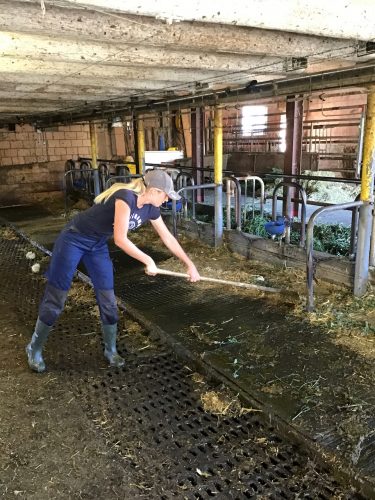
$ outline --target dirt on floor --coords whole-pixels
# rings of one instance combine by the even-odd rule
[[[280,289],[280,293],[271,293],[234,287],[228,287],[230,293],[245,296],[252,294],[262,297],[266,296],[268,301],[276,306],[286,307],[288,317],[298,319],[309,325],[323,326],[333,342],[343,345],[352,350],[371,360],[375,360],[375,288],[369,284],[367,293],[362,297],[354,297],[352,291],[346,287],[342,287],[319,280],[315,286],[315,311],[310,313],[306,312],[306,276],[304,271],[290,267],[279,267],[253,260],[249,260],[242,256],[231,252],[224,246],[219,249],[215,249],[199,242],[180,235],[179,240],[182,246],[194,262],[202,276],[246,283]],[[134,242],[141,245],[146,241],[148,246],[153,246],[157,247],[161,245],[159,237],[147,226],[130,236]],[[179,272],[185,272],[184,266],[174,256],[160,264],[161,268]],[[205,282],[199,284],[199,291],[203,294],[205,289],[218,288],[217,284]]]
[[[26,369],[25,340],[30,334],[30,328],[21,322],[19,316],[10,303],[2,301],[0,305],[0,335],[1,339],[0,362],[0,391],[1,395],[0,416],[0,497],[7,499],[17,498],[43,500],[77,498],[87,499],[110,498],[136,498],[137,489],[131,486],[131,478],[117,455],[98,432],[93,422],[87,418],[75,393],[70,390],[66,374],[60,373],[38,375]]]
[[[199,282],[190,296],[194,304],[207,303],[209,296],[227,297],[230,304],[248,304],[248,314],[257,316],[251,304],[257,302],[259,309],[259,331],[246,332],[246,324],[242,330],[228,329],[228,325],[235,324],[235,307],[228,309],[229,317],[192,323],[180,332],[186,343],[189,338],[198,345],[195,349],[203,349],[206,361],[224,367],[230,377],[246,385],[244,377],[248,376],[247,384],[264,395],[264,399],[283,407],[285,401],[299,402],[299,407],[290,417],[292,423],[324,443],[335,442],[332,446],[345,456],[349,463],[362,465],[372,472],[373,440],[373,424],[375,373],[373,366],[375,358],[375,289],[369,285],[366,295],[360,298],[354,297],[351,290],[320,281],[315,286],[316,309],[313,313],[306,312],[305,273],[294,268],[281,268],[251,260],[232,253],[224,247],[217,250],[180,235],[179,240],[198,268],[201,274],[205,276],[281,288],[281,294]],[[151,229],[145,228],[134,237],[136,242],[149,248],[161,246]],[[177,259],[170,257],[158,264],[162,268],[181,272],[185,269]],[[221,404],[212,393],[207,403],[217,402],[219,410],[230,402]],[[270,321],[261,321],[262,313],[269,314]],[[306,359],[306,367],[300,366],[301,359]],[[266,366],[270,367],[271,373],[267,372]]]
[[[39,377],[25,370],[24,339],[30,327],[21,323],[12,304],[3,300],[0,328],[0,336],[7,339],[0,353],[1,369],[0,388],[3,398],[1,413],[0,442],[3,451],[0,456],[0,492],[6,498],[16,496],[22,498],[139,498],[139,485],[135,485],[113,447],[109,446],[106,436],[83,411],[74,392],[69,390],[69,377],[63,373]],[[330,342],[344,347],[371,363],[375,357],[373,313],[375,309],[375,297],[373,288],[362,299],[355,299],[349,290],[322,283],[316,285],[316,309],[314,313],[305,313],[305,274],[292,268],[276,268],[230,253],[225,247],[217,250],[188,239],[181,237],[182,246],[192,258],[202,275],[281,288],[284,292],[270,295],[260,291],[230,287],[231,296],[237,294],[239,298],[252,295],[257,298],[266,298],[270,307],[283,311],[288,319],[299,322],[302,328],[322,328]],[[338,393],[342,393],[343,409],[349,416],[341,421],[339,432],[346,436],[352,436],[352,442],[361,444],[361,437],[367,430],[360,425],[365,412],[372,413],[373,403],[369,401],[360,403],[354,402],[346,380],[333,389]],[[276,397],[289,390],[299,391],[298,395],[308,403],[320,400],[323,381],[287,380],[275,379],[274,383],[264,383],[263,392]],[[225,393],[218,393],[201,384],[201,402],[206,411],[216,415],[241,415],[253,408],[243,409],[235,396]],[[129,350],[152,349],[152,344],[137,323],[131,322],[127,329]],[[98,316],[93,294],[82,283],[76,283],[69,294],[71,299],[85,304],[90,316]],[[208,345],[222,342],[217,324],[191,325],[191,333]],[[130,236],[136,244],[161,248],[161,242],[151,229],[146,227]],[[241,349],[252,358],[269,356],[255,345],[246,345],[246,338],[234,336],[224,339],[227,344],[241,343]],[[172,270],[184,271],[177,259],[169,258],[162,262],[161,267]],[[200,282],[194,301],[200,293],[203,299],[207,290],[218,286]],[[375,373],[367,370],[365,386],[374,387]],[[36,260],[30,260],[30,269],[34,261],[41,261],[41,271],[48,261],[36,251]],[[14,235],[6,228],[2,238],[12,240]],[[46,465],[44,458],[47,454],[51,457]],[[360,457],[353,456],[353,463]]]

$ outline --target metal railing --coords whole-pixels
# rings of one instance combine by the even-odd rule
[[[176,192],[179,194],[183,192],[183,191],[187,191],[201,189],[207,189],[211,188],[216,189],[218,185],[214,183],[209,183],[211,184],[203,184],[191,186],[187,186],[183,187]],[[173,229],[173,233],[176,238],[177,235],[177,208],[176,200],[172,200],[172,217]]]
[[[106,181],[104,190],[108,189],[111,185],[117,182],[121,182],[128,183],[130,179],[143,177],[142,175],[138,174],[129,174],[131,173],[123,175],[110,176]]]
[[[178,190],[188,186],[187,182],[190,181],[190,186],[194,186],[195,184],[194,178],[192,174],[184,172],[179,172],[176,177],[175,182],[177,189]],[[185,197],[183,200],[183,209],[184,217],[188,219],[188,201]],[[195,201],[194,190],[192,193],[192,218],[195,219]]]
[[[265,189],[264,182],[259,176],[249,175],[247,176],[240,176],[242,177],[235,176],[238,181],[244,181],[244,221],[246,221],[246,207],[247,193],[248,181],[252,181],[252,216],[254,219],[255,213],[255,190],[256,192],[255,186],[257,181],[260,185],[261,190],[260,201],[260,213],[263,217],[264,210],[265,194]]]
[[[85,191],[89,196],[94,194],[90,189],[91,180],[90,178],[94,172],[92,168],[84,169],[74,169],[67,170],[64,174],[63,181],[64,203],[64,208],[65,218],[67,215],[67,194],[68,190],[67,185],[67,179],[70,175],[71,179],[71,184],[74,188],[74,181],[73,174],[79,174],[84,183],[83,188],[79,191]],[[85,175],[85,177],[82,177],[83,172]],[[86,173],[88,174],[86,178]]]
[[[277,191],[282,187],[287,187],[287,199],[289,196],[289,191],[291,187],[298,189],[300,194],[302,203],[301,214],[301,229],[300,246],[304,247],[305,243],[306,221],[306,215],[307,197],[306,192],[303,187],[299,184],[294,182],[281,182],[273,189],[272,200],[272,220],[276,222],[277,204]],[[285,242],[289,244],[290,242],[290,229],[289,225],[286,229]]]
[[[235,204],[235,209],[236,229],[241,232],[241,186],[239,180],[235,177],[229,176],[231,177],[223,177],[223,181],[227,182],[226,183],[226,229],[229,230],[231,229],[231,184],[234,184],[234,188],[235,196],[234,194]]]
[[[316,220],[318,216],[325,212],[329,212],[346,209],[350,209],[364,205],[364,201],[356,201],[354,202],[325,207],[320,208],[314,212],[311,216],[307,225],[306,250],[306,262],[307,284],[307,311],[312,312],[314,309],[314,305],[313,282],[314,277],[313,244],[313,232]]]

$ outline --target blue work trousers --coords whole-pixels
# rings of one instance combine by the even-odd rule
[[[52,326],[62,311],[78,264],[82,261],[93,283],[97,302],[99,307],[100,315],[103,324],[110,325],[118,323],[118,315],[117,304],[114,292],[113,265],[108,252],[107,237],[99,238],[85,235],[79,232],[70,224],[61,232],[54,245],[50,264],[46,273],[48,281],[43,298],[39,307],[39,318],[47,325]]]

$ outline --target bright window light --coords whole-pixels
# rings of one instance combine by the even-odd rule
[[[263,134],[266,128],[267,122],[267,106],[258,105],[254,106],[244,106],[242,109],[242,132],[244,136],[258,136]]]
[[[280,140],[280,146],[279,151],[281,152],[285,152],[286,148],[286,116],[287,115],[284,114],[280,115],[280,130],[279,134]]]

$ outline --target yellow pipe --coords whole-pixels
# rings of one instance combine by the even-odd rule
[[[364,143],[363,157],[361,179],[361,188],[360,199],[363,201],[371,201],[373,197],[373,188],[372,184],[373,182],[372,161],[375,150],[375,87],[372,86],[368,95],[367,106],[365,130]]]
[[[215,108],[214,115],[214,182],[217,184],[222,184],[223,174],[223,140],[222,117],[222,108]]]
[[[97,143],[96,128],[95,123],[90,121],[89,125],[90,131],[91,152],[91,154],[92,160],[91,165],[93,169],[97,169]]]
[[[139,169],[138,173],[143,174],[144,172],[144,163],[145,147],[145,143],[144,126],[142,118],[138,118],[137,123],[137,132],[138,154],[138,169]]]

